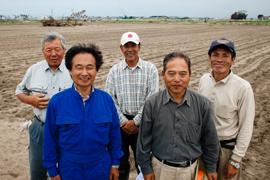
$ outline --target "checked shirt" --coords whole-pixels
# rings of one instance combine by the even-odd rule
[[[140,124],[143,107],[145,100],[152,94],[159,90],[159,78],[157,68],[151,63],[143,60],[139,58],[139,60],[135,68],[130,68],[125,60],[113,66],[110,71],[107,78],[105,89],[105,91],[109,93],[113,99],[114,102],[117,109],[120,121],[120,125],[129,120],[122,114],[132,115],[135,116],[134,119],[136,125]]]

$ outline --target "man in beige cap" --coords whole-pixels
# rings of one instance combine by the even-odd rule
[[[141,46],[139,37],[136,33],[132,32],[127,32],[122,35],[120,48],[125,57],[125,59],[112,67],[108,75],[105,88],[105,91],[109,93],[113,99],[119,115],[121,130],[122,146],[121,150],[124,152],[124,156],[120,159],[119,174],[119,180],[124,180],[128,179],[130,168],[130,164],[128,160],[130,155],[129,150],[129,145],[132,148],[135,159],[136,159],[136,150],[137,138],[139,126],[141,122],[141,115],[145,100],[152,94],[158,91],[159,87],[159,78],[157,68],[152,63],[145,61],[140,58],[138,54],[140,50]],[[138,171],[137,164],[136,166]]]

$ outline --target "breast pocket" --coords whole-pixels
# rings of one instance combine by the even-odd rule
[[[58,125],[59,129],[59,136],[63,142],[68,142],[72,141],[74,137],[78,136],[78,135],[80,132],[80,128],[79,123],[80,125],[80,119],[71,117],[61,116],[57,116],[56,119],[56,125]],[[70,142],[73,143],[75,142]]]
[[[35,94],[48,94],[48,84],[44,83],[32,83],[30,88],[34,95]]]
[[[59,91],[62,91],[67,89],[71,87],[72,85],[72,83],[60,83],[59,86]]]
[[[94,124],[96,127],[94,128],[96,133],[97,133],[98,136],[103,138],[103,137],[107,138],[109,136],[110,128],[112,121],[112,114],[104,114],[104,115],[97,117],[93,118]]]
[[[192,122],[188,122],[187,131],[187,142],[197,144],[199,141],[201,137],[201,126],[198,125]]]

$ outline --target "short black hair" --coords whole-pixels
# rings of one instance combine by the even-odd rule
[[[70,48],[67,52],[65,56],[65,64],[68,70],[71,71],[72,67],[72,60],[75,55],[83,53],[89,53],[93,55],[95,59],[96,65],[96,70],[98,71],[103,63],[104,63],[102,53],[99,49],[99,47],[94,44],[90,43],[91,44],[82,44],[76,45]]]
[[[172,60],[178,57],[181,58],[185,59],[186,62],[188,66],[189,73],[191,73],[191,62],[187,55],[184,54],[180,52],[173,52],[165,56],[163,63],[163,71],[165,74],[166,68],[166,64],[167,66],[168,61]]]
[[[216,50],[217,49],[221,49],[227,51],[231,53],[232,59],[232,61],[234,57],[235,59],[235,55],[234,52],[233,52],[225,45],[221,45],[223,44],[215,46],[210,52],[209,55],[211,57],[212,56],[212,52]]]

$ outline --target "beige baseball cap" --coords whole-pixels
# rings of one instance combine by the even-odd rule
[[[121,45],[124,45],[129,42],[133,42],[138,45],[140,43],[139,36],[134,32],[127,32],[123,34],[121,40]]]

